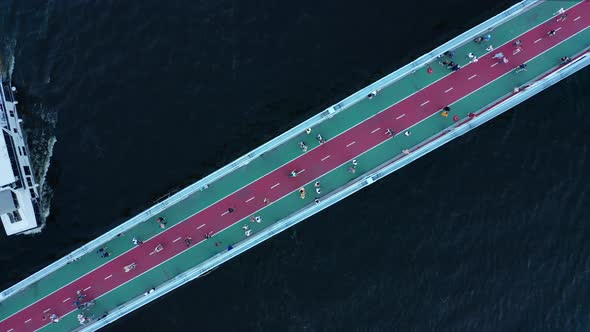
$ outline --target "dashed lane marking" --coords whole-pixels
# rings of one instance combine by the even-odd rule
[[[61,302],[64,303],[70,300],[71,300],[70,296],[69,298],[66,298],[66,299]]]
[[[225,211],[225,212],[220,215],[223,216],[229,213],[229,211]]]
[[[182,238],[180,237],[176,238],[174,241],[173,239],[173,243],[174,243],[180,240]]]
[[[476,77],[478,75],[476,74],[475,74],[471,76],[467,79],[470,80]]]
[[[541,41],[542,39],[543,38],[538,38],[538,39],[533,42],[536,43],[537,43]]]
[[[371,134],[372,134],[380,130],[382,128],[377,128],[372,131],[371,130]]]
[[[50,308],[47,309],[42,312],[46,313],[52,309]]]
[[[254,199],[256,198],[254,197],[252,197],[247,200],[245,201],[248,202],[249,202],[253,200]]]
[[[454,89],[455,88],[451,87],[443,92],[447,93]]]
[[[91,286],[88,287],[83,289],[83,291],[87,291],[87,290],[91,289]]]
[[[24,322],[27,323],[28,323],[32,321],[32,320],[30,317],[29,319]]]
[[[398,120],[404,117],[406,114],[405,113],[401,115],[396,118],[396,120]]]
[[[580,16],[576,17],[573,21],[576,21],[580,19],[582,17]]]
[[[106,280],[112,277],[112,274],[108,276],[103,279]]]
[[[276,183],[275,185],[271,186],[270,190],[271,189],[275,189],[274,188],[280,185],[280,183]]]
[[[500,63],[498,62],[495,63],[490,66],[490,67],[494,67]]]
[[[430,102],[428,99],[427,101],[426,101],[421,104],[420,105],[420,106],[424,106]]]
[[[207,224],[203,224],[199,226],[196,228],[199,229],[205,226]]]
[[[327,156],[321,159],[321,161],[323,161],[329,158],[330,156],[331,155],[327,155]]]
[[[355,141],[352,142],[345,146],[348,147],[349,147],[355,144],[357,142]]]

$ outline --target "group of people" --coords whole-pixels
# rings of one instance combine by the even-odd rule
[[[298,146],[303,152],[307,152],[309,148],[307,144],[303,141],[298,142]],[[316,140],[317,140],[319,144],[322,144],[326,142],[326,141],[322,135],[321,134],[317,134],[316,136]],[[309,134],[311,131],[311,129],[309,128],[305,131]]]
[[[460,69],[461,67],[460,65],[451,60],[448,61],[446,60],[438,63],[444,66],[448,69],[452,71],[456,71]]]
[[[301,141],[300,143],[299,141],[299,145],[298,143],[300,149],[304,152],[307,152],[308,150],[308,146],[304,143],[306,142]]]
[[[82,302],[82,300],[87,297],[84,293],[83,295],[81,290],[77,290],[77,298],[73,303],[73,304],[77,309],[82,310],[86,310],[92,308],[94,305],[94,301],[90,301]]]
[[[107,251],[107,247],[101,247],[95,252],[101,256],[99,257],[105,258],[109,257],[111,254],[112,253]]]
[[[490,42],[492,38],[493,37],[489,34],[486,35],[477,37],[473,40],[476,44],[480,44],[485,41],[486,42]]]
[[[246,237],[248,237],[252,235],[252,231],[249,227],[248,225],[244,225],[242,228],[244,231]]]
[[[79,310],[86,311],[93,307],[94,306],[94,302],[93,300],[87,301],[82,303],[82,299],[83,301],[87,296],[83,294],[81,290],[78,290],[76,295],[77,297],[76,301],[73,302],[73,305]],[[79,314],[78,312],[77,318],[80,324],[84,324],[89,323],[90,319],[84,312],[80,312]]]
[[[80,324],[83,325],[89,322],[90,320],[90,318],[81,313],[80,312],[77,316],[77,318]]]

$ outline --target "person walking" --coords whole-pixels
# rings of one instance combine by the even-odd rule
[[[308,150],[308,146],[304,143],[306,142],[301,141],[300,143],[299,141],[299,145],[298,143],[300,149],[304,152],[307,152]]]
[[[157,220],[158,223],[160,228],[163,229],[165,229],[167,222],[165,222],[163,217],[158,217]]]
[[[126,273],[131,271],[135,269],[137,265],[136,263],[132,263],[128,265],[123,268],[124,272],[126,272]]]
[[[301,199],[305,199],[306,195],[306,191],[302,186],[299,190],[300,196]]]
[[[528,64],[524,63],[522,64],[517,67],[515,72],[518,73],[524,71],[526,71],[527,65]]]
[[[319,143],[320,144],[326,143],[325,142],[325,141],[323,137],[322,137],[319,133],[316,137]]]

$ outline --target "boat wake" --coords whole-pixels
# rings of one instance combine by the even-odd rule
[[[50,164],[54,146],[57,141],[55,134],[55,130],[57,121],[57,112],[47,108],[39,98],[22,92],[17,94],[16,97],[21,103],[18,110],[23,118],[23,129],[27,138],[28,147],[31,154],[31,161],[39,189],[40,198],[38,203],[39,215],[39,227],[20,234],[28,235],[39,233],[44,229],[46,222],[51,210],[51,200],[54,192],[46,180],[46,177]],[[9,38],[5,37],[0,39],[0,49],[2,53],[0,55],[0,71],[7,81],[11,81],[15,66],[15,50],[17,43],[15,38]]]

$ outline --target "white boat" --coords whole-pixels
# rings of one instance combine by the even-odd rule
[[[17,102],[14,97],[15,88],[5,84],[0,76],[0,82],[3,86],[0,90],[0,125],[2,129],[2,135],[0,135],[0,217],[7,235],[12,235],[29,231],[38,227],[37,218],[37,205],[39,201],[39,187],[35,180],[30,161],[30,156],[23,130],[21,126],[22,121],[19,117],[16,108]]]

